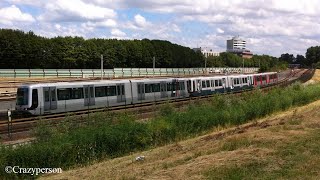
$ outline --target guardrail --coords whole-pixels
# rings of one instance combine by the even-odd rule
[[[154,76],[183,75],[193,75],[213,73],[253,73],[258,71],[258,68],[228,68],[219,67],[215,68],[154,68],[156,69],[150,68],[124,68],[104,69],[103,73],[103,77],[107,78],[126,77]],[[30,78],[53,77],[83,77],[81,78],[101,77],[101,69],[0,69],[0,77],[17,78]]]

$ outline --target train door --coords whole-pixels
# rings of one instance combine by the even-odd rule
[[[186,89],[185,85],[186,83],[184,79],[183,81],[181,81],[179,82],[180,96],[185,97],[186,95],[185,91]]]
[[[191,80],[187,80],[187,90],[188,92],[192,92],[191,86],[192,88],[191,84]]]
[[[234,88],[235,83],[234,82],[234,78],[232,76],[230,79],[229,86],[231,90]],[[224,84],[223,87],[225,87]]]
[[[225,89],[227,85],[226,78],[222,78],[222,85],[223,89]]]
[[[92,85],[85,85],[84,88],[84,105],[86,106],[90,106],[95,105],[94,89],[94,86]]]
[[[56,87],[45,87],[43,88],[44,96],[44,111],[53,110],[57,109],[57,104],[56,91]]]
[[[167,97],[167,93],[166,82],[164,81],[162,82],[160,82],[160,86],[161,98],[166,98]]]
[[[251,86],[252,84],[252,76],[247,76],[248,84],[248,86]]]
[[[117,84],[117,100],[118,104],[120,102],[125,102],[125,95],[124,84]]]
[[[145,90],[144,87],[145,89],[144,83],[137,83],[138,87],[138,100],[145,100]]]
[[[201,93],[202,87],[201,81],[202,80],[198,79],[196,81],[196,87],[197,89],[196,90],[200,93]]]
[[[179,82],[175,79],[173,79],[172,82],[171,86],[172,85],[171,97],[175,97],[179,96],[179,92],[180,94],[179,89]]]

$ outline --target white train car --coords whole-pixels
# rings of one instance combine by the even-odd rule
[[[18,88],[17,95],[16,110],[21,111],[26,111],[34,115],[56,113],[71,111],[75,111],[90,108],[94,108],[112,106],[128,104],[132,104],[131,89],[131,85],[129,80],[114,80],[112,81],[102,81],[80,82],[69,82],[49,83],[45,83],[29,85],[25,85]]]
[[[144,102],[161,100],[168,99],[177,98],[188,97],[188,92],[186,88],[186,79],[182,78],[176,79],[178,78],[166,78],[164,79],[145,79],[131,80],[132,92],[133,96],[132,102],[135,103],[140,103]]]
[[[249,89],[253,87],[252,78],[252,76],[248,75],[232,75],[228,76],[228,91],[238,91],[246,89]]]
[[[189,96],[186,86],[186,79],[180,78],[165,78],[161,79],[114,80],[93,81],[87,82],[70,82],[48,83],[25,85],[18,88],[17,95],[16,110],[27,112],[34,115],[58,113],[65,112],[69,112],[88,109],[115,106],[161,100],[167,99],[187,97]]]
[[[88,109],[140,103],[193,96],[207,95],[217,93],[221,93],[229,91],[236,91],[249,88],[268,85],[277,82],[277,73],[264,73],[248,75],[235,75],[223,76],[203,77],[181,78],[142,79],[124,80],[108,80],[84,82],[70,82],[44,83],[19,86],[17,92],[16,110],[30,113],[35,115],[68,112]]]
[[[201,77],[189,78],[187,82],[188,86],[188,89],[191,96],[195,96],[208,95],[216,93],[221,93],[225,92],[228,88],[228,80],[227,76],[214,76],[212,77]],[[189,87],[190,85],[190,89]]]

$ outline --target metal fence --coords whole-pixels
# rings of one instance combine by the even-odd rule
[[[103,69],[103,76],[107,78],[127,77],[154,76],[189,75],[193,75],[213,73],[253,73],[258,71],[258,68],[226,68],[219,67],[215,68],[154,68],[156,69],[150,68],[125,68]],[[0,69],[0,77],[19,78],[30,78],[53,77],[83,77],[81,78],[101,77],[101,69]]]

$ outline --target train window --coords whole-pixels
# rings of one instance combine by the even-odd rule
[[[202,88],[206,88],[206,84],[205,81],[202,81]]]
[[[240,78],[237,78],[237,84],[242,84],[240,82]]]
[[[50,89],[51,93],[51,101],[56,101],[56,94],[55,89]]]
[[[48,90],[44,90],[44,98],[45,102],[49,102],[50,101],[49,94],[49,88]]]
[[[138,94],[143,94],[144,92],[144,85],[142,84],[138,84]]]
[[[212,87],[210,85],[210,81],[208,79],[206,82],[206,86],[208,87]]]
[[[186,90],[185,85],[185,83],[183,82],[181,82],[181,90]]]
[[[237,83],[236,79],[233,79],[233,85],[236,85]]]
[[[187,82],[187,90],[190,91],[191,91],[191,81],[189,79]]]
[[[117,94],[118,96],[121,95],[120,88],[119,84],[117,87]]]
[[[222,80],[217,81],[219,82],[219,86],[222,86]]]
[[[67,89],[58,89],[57,92],[58,96],[58,100],[69,100],[70,99],[70,95],[71,89],[69,88],[65,88]]]
[[[124,95],[125,94],[125,90],[124,85],[121,86],[122,90],[122,95]]]
[[[172,84],[171,83],[167,83],[167,91],[172,91]]]
[[[38,107],[38,93],[37,89],[33,89],[32,92],[32,102],[31,109],[34,109]]]
[[[265,81],[266,80],[266,76],[262,76],[262,81]]]
[[[163,92],[165,92],[166,91],[165,84],[163,84],[161,83],[160,87],[160,91]]]
[[[83,97],[83,88],[73,88],[69,90],[71,91],[70,95],[71,93],[70,99],[82,99]],[[93,89],[91,89],[89,90],[93,91]],[[93,92],[90,93],[92,94]]]
[[[89,87],[90,89],[90,97],[94,97],[94,87]]]
[[[17,93],[17,105],[27,105],[28,103],[28,90],[30,89],[26,88],[18,88]]]
[[[160,84],[152,84],[152,92],[160,92]]]
[[[185,88],[184,85],[185,87],[184,82],[179,82],[179,90],[185,90]]]
[[[247,78],[243,78],[243,80],[242,78],[243,84],[247,84]]]
[[[95,87],[95,97],[103,97],[107,96],[106,89],[106,87],[104,86],[100,87]]]
[[[219,84],[218,80],[215,80],[215,86],[219,86]]]
[[[152,91],[152,85],[150,84],[145,84],[145,93],[151,93]]]
[[[108,86],[107,89],[107,96],[116,96],[116,86]]]
[[[195,84],[197,83],[193,81],[192,85],[193,89],[193,91],[196,91]]]

